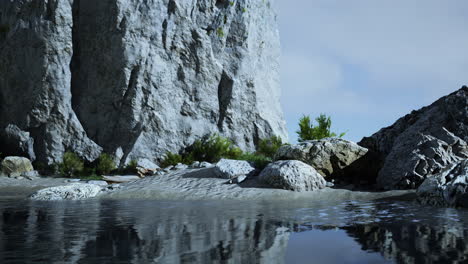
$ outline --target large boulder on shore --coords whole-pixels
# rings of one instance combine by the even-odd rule
[[[347,168],[361,159],[366,155],[367,149],[360,146],[353,142],[338,138],[328,138],[326,139],[306,141],[295,145],[286,145],[281,147],[278,151],[275,157],[276,160],[300,160],[310,165],[325,178],[332,178],[334,179],[347,177]]]
[[[242,160],[238,160],[222,159],[214,166],[214,172],[219,178],[230,179],[230,180],[237,179],[240,183],[248,177],[253,175],[256,170],[249,162]]]
[[[52,187],[42,189],[36,192],[30,196],[30,199],[35,200],[48,201],[71,200],[82,200],[91,198],[95,197],[102,192],[103,187],[95,184],[74,183],[68,185]]]
[[[22,157],[10,156],[12,157],[6,157],[1,163],[1,172],[6,175],[12,177],[19,176],[25,173],[26,173],[30,172],[35,170],[34,169],[29,159]]]
[[[313,167],[303,162],[295,160],[284,160],[280,161],[277,161],[268,165],[259,175],[259,180],[275,188],[283,189],[301,192],[302,191],[312,191],[322,189],[326,187],[326,182],[322,175],[317,172]]]
[[[429,177],[420,185],[417,191],[418,201],[423,204],[443,206],[453,206],[468,207],[468,160],[464,160],[454,165],[440,173]]]
[[[382,129],[370,137],[363,138],[358,144],[369,149],[375,156],[375,163],[378,164],[374,173],[378,175],[377,180],[378,187],[385,189],[408,189],[417,188],[426,178],[439,173],[446,168],[459,161],[468,158],[468,149],[467,145],[468,135],[468,87],[465,86],[459,90],[438,100],[429,106],[413,112],[401,118],[391,126]]]
[[[288,138],[280,102],[279,70],[280,46],[276,12],[273,6],[262,1],[250,1],[120,0],[41,1],[25,0],[21,1],[0,1],[0,133],[11,125],[17,127],[12,138],[0,137],[0,146],[8,143],[15,155],[33,150],[29,157],[36,156],[38,161],[49,164],[61,162],[64,151],[72,151],[88,161],[94,161],[103,150],[117,157],[120,166],[140,157],[156,160],[168,152],[178,152],[205,135],[218,133],[233,140],[243,149],[253,151],[259,139],[276,135]]]

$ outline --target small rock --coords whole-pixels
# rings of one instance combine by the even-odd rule
[[[156,175],[160,176],[165,174],[167,173],[163,170],[159,170],[161,171],[157,171],[155,175]]]
[[[172,166],[169,166],[163,169],[165,172],[169,172],[175,167],[171,165]]]
[[[334,187],[334,183],[330,182],[326,182],[326,187]]]
[[[17,176],[16,178],[15,176],[15,179],[20,180],[26,179],[25,178],[21,176]]]
[[[9,156],[11,157],[7,157],[2,161],[1,166],[1,171],[6,175],[12,177],[20,176],[23,173],[29,172],[34,170],[30,160],[26,158],[22,157]]]
[[[87,182],[89,184],[93,184],[101,186],[106,186],[109,184],[105,181],[96,180],[92,180]]]
[[[178,164],[172,169],[177,170],[183,170],[188,168],[188,165],[180,163]]]
[[[249,176],[255,173],[255,168],[251,166],[249,162],[241,160],[236,160],[222,159],[216,164],[215,169],[215,173],[219,178],[230,179],[232,180],[240,176]]]
[[[69,200],[81,200],[96,197],[102,190],[101,186],[93,184],[77,183],[73,183],[68,185],[46,188],[38,191],[31,195],[29,199],[36,200],[46,201]]]
[[[284,161],[277,161],[268,165],[260,174],[259,177],[260,181],[264,182],[275,188],[277,188],[295,191],[311,191],[326,188],[326,182],[322,175],[317,172],[313,167],[303,162],[295,160],[286,160]]]
[[[159,169],[160,169],[160,167],[150,160],[146,158],[142,158],[137,160],[137,167],[143,168],[143,169],[155,171]]]
[[[201,168],[210,168],[214,167],[214,165],[208,162],[201,162],[199,166]]]
[[[34,170],[32,171],[24,172],[20,175],[27,178],[36,178],[40,176],[38,171]]]
[[[247,179],[247,176],[245,175],[241,175],[237,177],[231,180],[230,179],[230,183],[238,184],[241,183]]]
[[[189,166],[192,168],[200,168],[200,162],[196,161],[194,162]]]
[[[64,182],[70,183],[74,183],[82,181],[79,179],[69,179]]]

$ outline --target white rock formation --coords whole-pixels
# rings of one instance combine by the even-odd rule
[[[80,200],[87,199],[95,197],[102,192],[102,186],[94,184],[76,183],[72,183],[72,184],[61,186],[45,188],[38,191],[31,195],[29,199],[36,200],[48,201],[71,200]]]
[[[279,101],[280,94],[278,68],[280,48],[276,17],[270,1],[246,0],[218,0],[196,1],[155,0],[151,1],[123,0],[98,1],[92,0],[46,0],[42,1],[27,0],[23,1],[0,1],[0,104],[0,131],[10,137],[0,137],[0,144],[9,143],[8,151],[36,157],[39,161],[50,163],[60,161],[65,150],[72,150],[88,160],[94,160],[102,150],[118,157],[121,164],[140,158],[158,159],[168,151],[177,152],[206,134],[219,133],[230,138],[243,149],[252,150],[259,139],[276,134],[286,139],[286,132]]]

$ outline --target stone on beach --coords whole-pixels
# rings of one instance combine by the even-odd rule
[[[24,173],[26,173],[34,171],[34,169],[29,159],[22,157],[10,156],[12,157],[7,157],[2,161],[1,166],[1,171],[6,175],[12,177],[17,177]]]
[[[307,141],[294,145],[286,145],[281,147],[278,151],[275,158],[277,160],[299,160],[310,165],[319,173],[324,177],[328,179],[339,178],[346,178],[347,176],[346,169],[355,162],[362,158],[367,153],[367,149],[360,146],[353,142],[338,138],[329,138],[325,139]]]
[[[75,200],[80,200],[92,198],[98,196],[102,191],[102,187],[94,184],[76,183],[71,184],[62,186],[51,187],[40,190],[31,195],[29,198],[33,200],[46,201]]]
[[[238,181],[240,182],[244,180],[248,177],[253,175],[256,170],[249,162],[243,160],[239,160],[221,159],[216,165],[214,169],[216,175],[220,178],[228,179],[233,180],[239,177]]]
[[[313,167],[301,161],[293,160],[284,160],[282,161],[277,161],[268,165],[259,175],[259,180],[266,183],[272,187],[277,188],[301,192],[302,191],[312,191],[322,189],[326,187],[326,182],[322,175],[317,172]]]

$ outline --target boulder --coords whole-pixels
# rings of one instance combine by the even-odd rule
[[[275,188],[283,189],[301,192],[302,191],[312,191],[322,189],[326,187],[326,182],[323,176],[311,166],[301,161],[293,160],[284,160],[282,161],[277,161],[268,165],[259,175],[259,180]]]
[[[421,184],[417,190],[418,201],[423,204],[440,206],[463,207],[468,207],[468,160],[464,160],[453,165],[441,172],[435,175],[429,177]]]
[[[382,129],[370,137],[363,138],[358,144],[368,149],[375,154],[374,163],[379,165],[375,167],[374,174],[378,175],[377,180],[377,187],[384,189],[410,189],[417,188],[425,179],[438,174],[443,170],[464,159],[468,158],[467,142],[468,138],[468,87],[464,86],[459,90],[438,100],[429,106],[413,112],[399,119],[391,126]]]
[[[239,182],[242,178],[242,181],[248,177],[254,174],[256,170],[248,161],[239,160],[221,159],[216,165],[214,169],[215,174],[220,178],[228,179],[232,181],[240,176]]]
[[[33,200],[48,201],[71,200],[80,200],[92,198],[98,196],[102,191],[102,187],[98,185],[93,184],[77,183],[67,185],[52,187],[43,189],[36,192],[29,197]]]
[[[1,166],[2,173],[3,173],[8,176],[12,177],[16,177],[21,175],[21,174],[30,172],[35,170],[34,169],[30,160],[26,158],[22,157],[10,156],[12,157],[7,157],[2,161]]]
[[[324,177],[328,179],[335,179],[339,178],[344,179],[350,176],[346,173],[348,168],[349,170],[352,164],[356,163],[367,154],[367,149],[360,146],[353,142],[338,138],[326,138],[328,139],[306,141],[295,145],[286,145],[281,147],[278,151],[275,157],[276,160],[300,160],[310,165],[319,173]]]
[[[137,174],[141,177],[155,175],[158,170],[160,170],[160,167],[150,160],[145,158],[141,158],[137,160],[137,168],[136,166]]]

